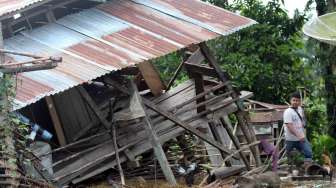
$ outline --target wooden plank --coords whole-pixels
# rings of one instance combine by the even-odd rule
[[[247,169],[243,166],[234,166],[232,167],[224,167],[218,168],[210,172],[212,181],[218,179],[216,180],[224,179],[231,176],[236,175],[246,170]]]
[[[197,49],[188,59],[185,63],[200,64],[203,60],[204,62],[205,58],[202,53],[200,49]]]
[[[200,74],[195,73],[191,73],[192,78],[194,79],[195,85],[195,94],[198,95],[203,93],[204,91],[204,85],[203,76]],[[201,106],[197,107],[197,112],[200,113],[201,113],[201,112],[206,110],[206,105]],[[197,104],[201,103],[205,101],[205,96],[203,96],[197,99],[196,100],[196,104]]]
[[[74,117],[73,118],[74,114],[71,107],[73,107],[72,102],[71,93],[73,89],[69,90],[59,94],[54,95],[53,98],[56,110],[58,112],[61,123],[66,129],[64,129],[64,133],[67,141],[71,141],[73,136],[80,128],[77,123]],[[63,100],[66,99],[68,100]]]
[[[217,76],[217,75],[216,71],[212,68],[208,66],[199,64],[189,63],[184,63],[184,65],[187,71],[198,73],[203,75],[212,77],[216,78]]]
[[[146,115],[143,103],[140,94],[139,94],[135,84],[133,83],[135,82],[131,82],[132,88],[134,92],[133,94],[136,99],[136,100],[142,107],[143,112],[145,115],[143,119],[149,138],[150,136],[152,146],[154,150],[155,155],[165,176],[166,179],[171,186],[177,186],[177,183],[174,175],[169,165],[169,163],[165,154],[159,141],[159,139],[151,124],[149,117]]]
[[[179,65],[175,72],[174,73],[173,77],[171,78],[167,86],[166,91],[168,91],[172,86],[178,75],[182,69],[184,64],[183,60]]]
[[[222,124],[226,130],[237,150],[240,150],[240,144],[237,137],[233,134],[233,129],[230,123],[227,123],[228,119],[229,118],[220,118],[220,120]],[[239,154],[245,165],[247,170],[249,171],[251,169],[248,161],[246,157],[242,151],[240,151]]]
[[[175,124],[171,122],[166,122],[170,124],[166,125],[171,125],[173,129],[171,129],[168,131],[164,133],[157,132],[158,137],[159,135],[160,143],[165,143],[165,142],[182,134],[184,130],[183,128],[176,126],[172,126]],[[141,139],[141,141],[137,141],[136,145],[132,146],[132,150],[131,148],[129,152],[131,152],[133,156],[136,156],[141,154],[147,151],[152,148],[150,141],[148,140],[148,136],[145,136],[147,137]],[[114,167],[116,165],[116,161],[114,160],[115,161],[111,161],[103,166],[103,167],[99,168],[94,171],[88,171],[87,174],[86,174],[81,177],[74,179],[73,182],[76,183],[83,181],[87,179],[103,172],[109,169]],[[191,126],[195,127],[195,128],[207,122],[205,121],[207,120],[202,120],[199,122],[194,121],[196,122],[191,123]],[[120,158],[121,161],[125,161],[127,157],[123,155]],[[164,126],[163,125],[163,124],[158,125],[158,127]]]
[[[63,127],[62,125],[56,109],[55,106],[54,102],[51,96],[46,96],[45,99],[49,112],[50,116],[52,120],[55,131],[56,131],[56,135],[61,146],[65,146],[67,144],[66,139],[64,133]]]
[[[157,70],[156,69],[153,65],[153,64],[147,61],[144,62],[140,63],[139,62],[138,66],[141,73],[146,83],[150,89],[154,96],[158,96],[162,94],[163,90],[166,88],[165,85],[161,79],[161,78]]]
[[[222,166],[223,160],[221,153],[218,149],[205,142],[205,147],[209,156],[210,161],[212,166],[216,168]],[[205,132],[204,134],[210,138],[211,138],[217,141],[216,138],[216,137],[212,132],[210,128],[211,127],[204,123],[203,128],[205,128]]]
[[[83,98],[87,103],[99,120],[103,125],[105,128],[105,129],[109,130],[110,128],[110,124],[105,118],[103,114],[101,113],[99,108],[94,102],[87,92],[82,86],[78,86],[77,88],[79,92]]]

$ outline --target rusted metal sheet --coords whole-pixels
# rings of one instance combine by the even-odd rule
[[[49,0],[0,0],[0,17],[7,14],[15,12],[33,5],[37,3],[41,3],[47,1],[51,1]]]
[[[194,0],[135,0],[130,0],[136,3],[146,6],[164,13],[174,17],[194,24],[202,27],[216,33],[223,35],[227,35],[232,33],[242,28],[256,23],[255,21],[238,15],[232,12],[224,10],[218,7],[200,1],[196,4]]]
[[[56,69],[23,73],[19,74],[14,109],[18,109],[35,102],[45,96],[52,95],[88,81],[92,80],[110,72],[117,70],[159,57],[183,48],[191,44],[195,44],[216,38],[222,34],[227,34],[255,23],[254,21],[243,17],[195,0],[186,0],[186,2],[177,0],[134,1],[128,0],[113,0],[94,8],[61,18],[55,22],[28,32],[24,32],[4,41],[6,49],[46,56],[61,56],[64,60]],[[30,59],[11,55],[8,59],[19,62]]]

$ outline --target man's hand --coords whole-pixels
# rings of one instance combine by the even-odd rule
[[[300,142],[304,142],[305,140],[305,138],[304,133],[301,133],[297,131],[294,127],[292,123],[287,123],[286,125],[291,133],[297,137],[298,137]]]
[[[299,136],[298,134],[299,141],[301,142],[305,142],[305,138],[304,134],[300,134]]]

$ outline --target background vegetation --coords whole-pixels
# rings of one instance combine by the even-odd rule
[[[309,18],[308,11],[316,11],[319,16],[335,9],[334,0],[309,0],[305,13],[296,11],[293,17],[289,17],[288,13],[283,8],[283,1],[279,0],[271,0],[266,4],[259,0],[235,0],[230,4],[224,0],[207,0],[208,2],[238,13],[242,15],[256,20],[259,24],[253,26],[242,30],[234,34],[208,42],[224,70],[230,74],[236,86],[242,90],[248,90],[254,92],[255,99],[266,102],[277,104],[285,104],[288,99],[288,95],[299,88],[303,88],[308,94],[305,100],[305,107],[308,120],[308,137],[312,142],[316,160],[320,157],[320,154],[326,150],[333,154],[334,147],[319,147],[322,145],[336,146],[336,141],[331,136],[336,136],[335,125],[335,89],[332,84],[336,84],[335,77],[332,73],[331,69],[335,63],[332,54],[336,54],[334,48],[304,36],[302,32],[302,26]],[[181,56],[176,53],[156,61],[155,63],[162,73],[163,80],[168,81],[181,61]],[[178,79],[179,83],[187,78],[183,72]]]

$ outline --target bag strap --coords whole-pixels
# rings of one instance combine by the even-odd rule
[[[302,117],[299,112],[298,112],[296,108],[290,107],[291,108],[294,110],[299,117],[303,125],[305,125],[305,123]]]

